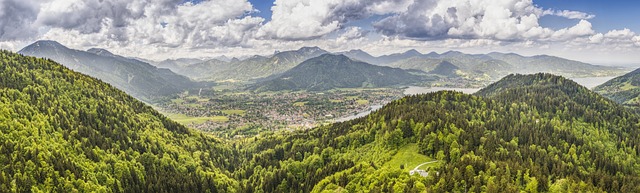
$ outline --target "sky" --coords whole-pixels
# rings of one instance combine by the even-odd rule
[[[306,0],[0,0],[0,48],[16,51],[37,40],[54,40],[75,49],[104,48],[121,55],[158,60],[173,58],[209,58],[222,55],[233,57],[259,54],[266,55],[279,51],[294,50],[304,46],[316,46],[335,52],[361,49],[375,55],[391,54],[413,49],[424,53],[454,50],[470,53],[511,52],[527,55],[548,54],[596,64],[613,65],[640,64],[640,17],[640,1],[581,0]]]

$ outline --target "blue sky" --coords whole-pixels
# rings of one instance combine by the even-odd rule
[[[574,10],[596,15],[596,17],[590,20],[592,22],[594,30],[601,32],[608,32],[609,30],[629,28],[633,31],[640,31],[640,1],[628,0],[534,0],[533,2],[541,7],[557,10]],[[541,18],[541,25],[556,29],[567,27],[565,26],[576,25],[577,21],[554,16],[546,16]],[[274,0],[249,0],[260,13],[252,14],[269,20],[272,14],[271,10]],[[370,23],[381,18],[378,16],[351,23],[350,24],[366,28],[371,28]],[[194,0],[198,2],[201,0]]]
[[[640,1],[596,0],[512,0],[486,1],[464,0],[278,0],[278,5],[274,5],[274,0],[183,0],[157,1],[140,0],[118,1],[87,0],[81,1],[55,0],[5,0],[0,2],[0,26],[0,49],[18,50],[36,40],[47,39],[58,41],[72,48],[85,49],[96,47],[106,48],[115,53],[159,60],[170,58],[204,58],[222,55],[237,56],[260,54],[270,54],[277,50],[294,50],[304,46],[316,46],[335,52],[362,49],[374,55],[390,54],[415,49],[421,52],[443,52],[454,50],[470,53],[513,52],[525,55],[547,54],[599,64],[640,64]]]
[[[633,31],[640,31],[640,1],[632,0],[534,0],[534,3],[542,7],[559,10],[576,10],[596,15],[596,17],[590,20],[593,25],[595,30],[599,32],[606,32],[610,30],[627,28]],[[565,25],[571,22],[561,18],[560,19],[556,18],[552,19],[547,18],[543,18],[542,25],[556,26],[560,24]]]

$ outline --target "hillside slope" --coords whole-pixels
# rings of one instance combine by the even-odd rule
[[[83,51],[70,49],[54,41],[38,41],[18,51],[20,53],[26,55],[51,59],[75,71],[97,78],[110,84],[141,100],[149,101],[166,96],[175,94],[190,88],[201,86],[201,84],[192,82],[187,77],[179,75],[167,69],[157,68],[149,64],[137,60],[115,55],[103,49],[92,49],[88,51]]]
[[[421,80],[421,78],[404,70],[395,68],[377,66],[358,61],[354,61],[343,55],[338,55],[326,54],[321,56],[304,61],[299,65],[270,80],[255,84],[254,89],[261,91],[296,90],[323,91],[338,88],[380,87],[414,83]]]
[[[150,107],[101,81],[68,69],[50,60],[28,57],[0,50],[0,166],[0,190],[18,192],[42,191],[51,192],[206,192],[236,191],[239,187],[237,181],[227,176],[233,167],[230,163],[237,163],[237,156],[234,152],[217,140],[200,133],[194,132],[168,119]]]
[[[594,91],[619,103],[627,106],[634,107],[640,107],[640,69],[636,69],[636,70],[608,81],[594,88]]]
[[[280,74],[294,67],[304,61],[321,55],[328,52],[317,47],[304,47],[297,50],[287,51],[277,53],[272,56],[264,57],[266,56],[256,56],[248,58],[244,60],[237,60],[229,62],[226,66],[224,65],[218,64],[218,66],[225,66],[211,72],[207,79],[209,80],[222,81],[252,81],[258,79]]]
[[[247,161],[245,169],[250,175],[242,174],[243,182],[254,188],[265,192],[295,190],[318,192],[348,191],[413,192],[565,192],[569,191],[596,192],[640,192],[640,160],[636,155],[640,154],[639,117],[615,103],[567,79],[549,74],[511,75],[481,91],[476,96],[448,91],[406,97],[391,103],[366,117],[354,120],[281,136],[276,135],[264,137],[245,150],[255,158]],[[410,175],[407,168],[413,168],[417,165],[405,165],[398,159],[408,153],[419,154],[437,162],[425,168],[429,176]],[[417,150],[410,152],[417,143]]]

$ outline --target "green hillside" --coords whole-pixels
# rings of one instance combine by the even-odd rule
[[[57,42],[53,41],[42,40],[31,44],[19,51],[20,54],[37,57],[48,58],[73,70],[99,79],[114,86],[132,96],[144,101],[151,102],[175,95],[186,90],[206,87],[208,83],[200,82],[192,82],[189,78],[175,73],[170,70],[156,67],[144,62],[137,60],[115,55],[103,49],[91,49],[84,51],[71,49]]]
[[[264,137],[243,150],[253,155],[253,159],[246,160],[245,174],[240,174],[241,182],[251,189],[268,192],[332,192],[336,191],[359,192],[424,192],[559,192],[636,192],[640,191],[639,143],[638,116],[609,100],[567,79],[547,74],[509,76],[475,95],[446,91],[423,95],[409,96],[391,103],[369,116],[351,121],[285,135],[276,135]],[[425,160],[438,160],[439,165],[429,167],[427,177],[412,176],[399,166],[389,166],[411,162],[401,160],[407,153],[407,145],[418,143],[417,153],[424,155]]]
[[[144,104],[103,82],[72,71],[54,62],[1,51],[0,73],[0,190],[10,192],[314,192],[603,192],[640,192],[639,117],[621,106],[567,79],[547,74],[510,75],[473,95],[447,91],[404,97],[363,118],[300,131],[268,133],[249,139],[222,141],[188,129],[168,119]],[[424,170],[425,176],[409,174],[414,167]]]
[[[233,168],[231,164],[237,156],[219,141],[201,133],[194,132],[168,119],[151,108],[109,85],[96,79],[72,71],[50,60],[28,57],[0,50],[0,192],[75,192],[221,192],[238,190],[239,184],[229,176]]]
[[[636,107],[640,107],[640,69],[638,69],[633,71],[622,76],[617,77],[602,84],[594,88],[594,91],[619,103],[628,106],[638,108]]]

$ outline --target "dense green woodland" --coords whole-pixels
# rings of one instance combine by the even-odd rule
[[[228,148],[224,148],[219,141],[198,132],[194,132],[166,118],[153,109],[109,85],[98,80],[72,71],[49,60],[27,57],[4,51],[0,51],[0,191],[15,192],[43,191],[68,192],[77,191],[118,192],[206,192],[232,192],[239,189],[236,181],[228,177],[237,157]]]
[[[638,158],[640,140],[638,136],[638,117],[617,104],[594,93],[570,80],[546,74],[530,75],[511,75],[481,91],[476,96],[453,92],[443,92],[407,97],[391,103],[368,117],[284,136],[272,136],[258,142],[249,152],[261,151],[247,165],[256,164],[240,179],[249,177],[248,186],[269,192],[289,188],[295,191],[323,191],[346,190],[350,192],[368,191],[395,192],[445,191],[464,192],[547,192],[585,191],[590,192],[639,192],[640,184]],[[440,175],[431,175],[425,178],[411,176],[397,168],[380,168],[382,164],[389,159],[393,152],[407,143],[418,143],[422,154],[445,161],[439,168],[434,168]],[[259,177],[249,176],[256,173],[260,173]]]
[[[640,112],[640,69],[637,69],[622,76],[617,77],[606,82],[605,83],[594,88],[594,91],[600,94],[626,106],[631,107],[636,111]]]
[[[220,140],[176,124],[144,104],[97,80],[71,71],[51,61],[18,55],[1,51],[0,82],[0,191],[13,192],[46,191],[65,192],[80,191],[117,192],[355,192],[574,192],[640,192],[639,117],[617,104],[567,79],[547,74],[511,75],[473,95],[446,91],[423,95],[409,96],[393,102],[366,117],[303,131],[267,134],[260,137],[240,140]],[[399,150],[415,143],[422,154],[441,162],[430,169],[427,177],[411,176],[402,168],[410,166],[387,164]]]

